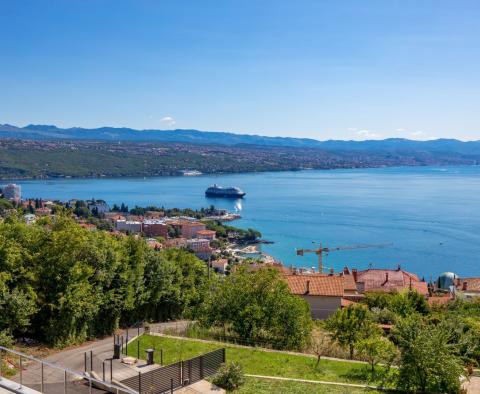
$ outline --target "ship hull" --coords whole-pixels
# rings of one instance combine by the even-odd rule
[[[234,194],[230,193],[214,192],[216,193],[208,192],[209,191],[205,192],[206,197],[215,198],[228,198],[237,199],[242,198],[244,197],[246,193],[240,193]]]

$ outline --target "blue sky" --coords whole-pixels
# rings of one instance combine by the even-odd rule
[[[480,2],[476,1],[314,0],[277,1],[261,0],[202,0],[142,1],[105,0],[25,1],[0,0],[0,123],[23,125],[34,123],[90,127],[110,125],[138,128],[184,128],[317,138],[362,139],[398,136],[419,139],[446,137],[480,140]]]

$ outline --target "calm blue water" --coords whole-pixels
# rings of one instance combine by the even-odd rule
[[[242,219],[232,224],[241,227],[254,227],[263,233],[264,238],[276,242],[272,245],[264,245],[263,250],[282,260],[285,265],[316,266],[316,255],[295,256],[295,248],[315,246],[311,241],[318,241],[328,246],[389,243],[394,245],[384,248],[374,248],[332,252],[327,258],[326,266],[338,269],[346,265],[359,267],[394,267],[399,263],[406,269],[416,272],[427,279],[447,270],[463,275],[480,275],[480,167],[404,168],[287,172],[193,177],[96,179],[76,179],[45,181],[21,181],[23,196],[63,199],[80,198],[101,198],[112,204],[124,202],[131,207],[149,205],[198,208],[212,204],[218,207],[241,210]],[[241,187],[248,194],[243,201],[204,198],[205,188],[214,183]]]

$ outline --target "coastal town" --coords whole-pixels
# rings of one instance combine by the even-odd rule
[[[41,219],[53,218],[59,209],[66,209],[80,226],[90,231],[107,231],[117,237],[133,236],[142,238],[151,249],[160,250],[181,248],[187,250],[206,263],[207,267],[213,271],[226,276],[240,265],[247,264],[249,270],[258,270],[264,268],[272,268],[280,272],[292,293],[302,298],[309,304],[311,313],[313,319],[326,319],[340,309],[363,301],[366,293],[379,292],[398,292],[414,290],[428,301],[429,305],[441,305],[456,299],[469,299],[480,297],[480,277],[463,277],[451,272],[441,273],[436,280],[428,282],[414,273],[403,270],[400,264],[393,268],[388,267],[360,269],[356,267],[345,267],[337,272],[331,269],[327,273],[322,269],[295,267],[276,260],[274,257],[259,251],[257,245],[261,240],[261,233],[252,229],[244,230],[225,225],[225,223],[239,219],[241,215],[212,207],[204,208],[199,211],[150,207],[129,209],[125,204],[110,206],[103,200],[94,199],[85,201],[74,199],[66,201],[21,198],[21,186],[9,183],[2,188],[3,198],[15,204],[15,208],[2,212],[3,217],[20,209],[27,224],[32,224]],[[381,328],[388,329],[392,327],[385,323]]]
[[[0,1],[0,87],[0,394],[480,394],[480,118],[477,111],[480,100],[480,1],[452,1],[293,1],[8,1]]]
[[[329,251],[381,247],[385,244],[361,244],[330,247],[317,243],[313,249],[292,249],[292,256],[317,255],[318,266],[304,268],[261,252],[262,244],[277,241],[263,239],[260,230],[232,226],[241,215],[211,206],[198,209],[145,206],[128,207],[124,202],[111,204],[101,199],[68,199],[22,198],[22,186],[10,182],[0,189],[0,388],[25,394],[17,385],[36,392],[57,394],[60,385],[64,392],[90,393],[93,388],[101,393],[155,394],[160,393],[271,393],[330,393],[333,386],[354,394],[385,391],[477,394],[480,382],[480,277],[459,272],[432,273],[429,279],[405,268],[410,263],[378,264],[361,262],[325,268],[326,255]],[[246,195],[241,189],[212,186],[228,199],[228,193]],[[63,375],[40,373],[47,364]]]

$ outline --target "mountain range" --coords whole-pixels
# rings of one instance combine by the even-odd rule
[[[38,125],[32,124],[22,127],[5,124],[0,126],[0,138],[7,138],[29,140],[76,140],[114,142],[120,141],[137,142],[176,142],[192,144],[237,146],[250,145],[269,147],[316,148],[329,151],[371,151],[446,152],[476,156],[480,154],[480,140],[466,142],[453,139],[440,139],[425,141],[421,141],[398,138],[392,138],[381,140],[349,141],[341,140],[333,140],[321,141],[309,138],[275,137],[224,132],[202,131],[192,129],[162,130],[138,130],[127,128],[104,127],[91,129],[77,127],[71,128],[60,128],[53,125]]]

